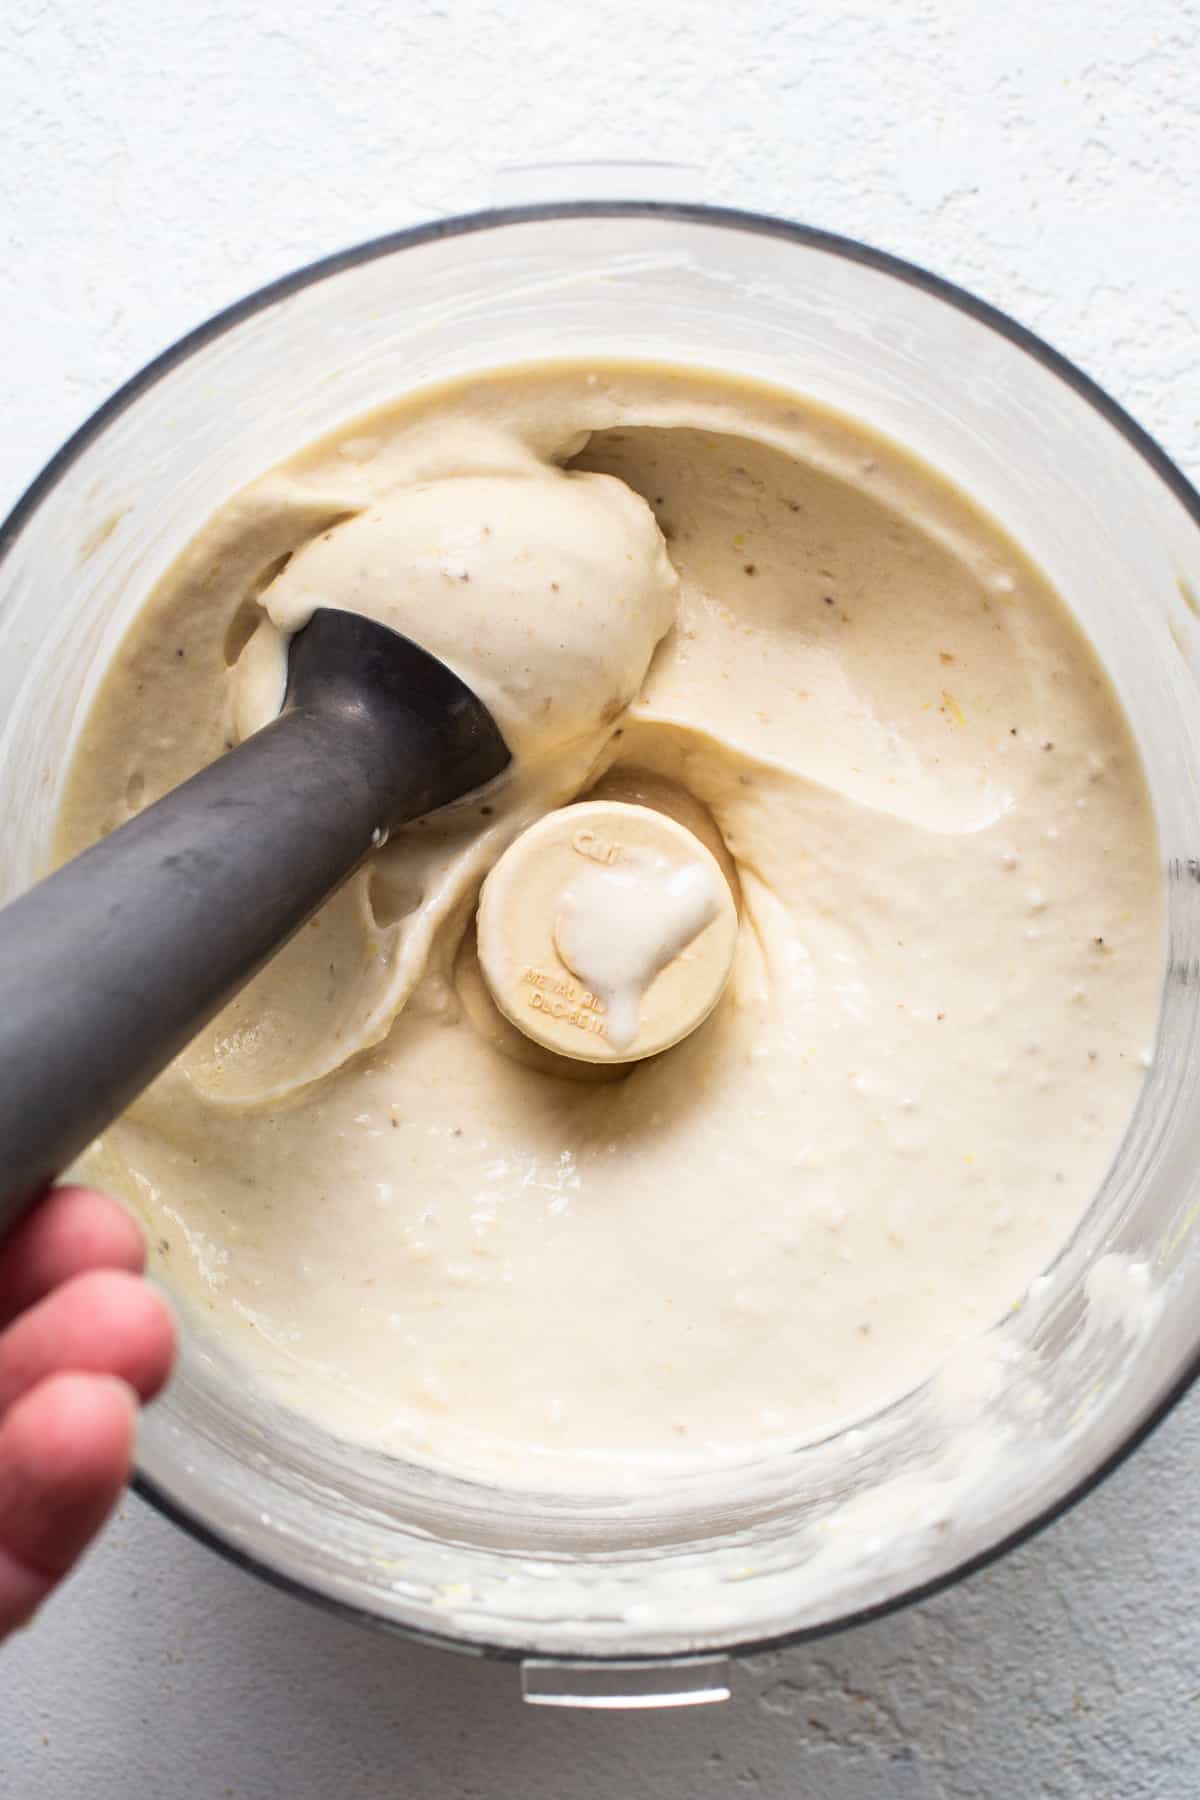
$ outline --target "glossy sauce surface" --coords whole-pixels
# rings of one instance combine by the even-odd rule
[[[701,371],[593,364],[511,370],[417,395],[313,448],[228,503],[149,601],[86,722],[62,818],[61,853],[77,850],[271,715],[287,636],[317,603],[368,610],[418,638],[479,689],[511,740],[519,774],[495,801],[400,833],[106,1137],[94,1166],[149,1221],[160,1273],[272,1391],[346,1434],[503,1481],[604,1484],[825,1433],[923,1379],[949,1350],[1015,1305],[1085,1211],[1129,1119],[1154,1025],[1162,962],[1161,891],[1153,820],[1136,748],[1104,672],[1053,591],[996,522],[900,447],[797,397]],[[722,1000],[699,1030],[660,1056],[592,1080],[525,1051],[471,983],[473,916],[482,879],[521,829],[602,781],[678,793],[728,862],[742,908],[736,963]]]

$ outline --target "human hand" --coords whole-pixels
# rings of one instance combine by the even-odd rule
[[[0,1246],[0,1638],[27,1620],[100,1529],[129,1474],[138,1402],[152,1397],[167,1379],[174,1353],[174,1329],[165,1303],[140,1279],[145,1250],[138,1227],[116,1202],[85,1187],[54,1188]]]

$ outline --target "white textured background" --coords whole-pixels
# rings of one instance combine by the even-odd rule
[[[104,394],[180,333],[253,286],[356,239],[489,200],[498,166],[579,159],[664,158],[702,165],[708,198],[784,213],[872,241],[943,272],[1010,310],[1098,376],[1200,480],[1200,0],[819,0],[658,0],[653,4],[587,0],[3,0],[0,20],[0,510]],[[227,1568],[130,1501],[93,1560],[31,1632],[0,1654],[0,1794],[11,1800],[377,1800],[515,1795],[521,1800],[1041,1800],[1192,1800],[1200,1791],[1200,1520],[1193,1502],[1200,1438],[1200,1394],[1097,1496],[1035,1543],[964,1587],[870,1628],[740,1667],[732,1705],[670,1715],[557,1715],[521,1711],[513,1671],[419,1651],[327,1619]]]

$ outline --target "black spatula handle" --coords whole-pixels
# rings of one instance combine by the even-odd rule
[[[486,710],[444,666],[390,632],[385,634],[434,671],[413,664],[425,681],[364,684],[354,645],[323,645],[320,612],[293,648],[288,711],[0,912],[0,1236],[50,1180],[74,1159],[354,870],[384,832],[490,780],[509,758]],[[327,614],[335,639],[347,615]]]

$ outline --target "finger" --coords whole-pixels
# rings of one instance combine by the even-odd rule
[[[0,1247],[0,1328],[70,1278],[92,1268],[108,1267],[140,1273],[145,1261],[144,1243],[138,1225],[115,1200],[87,1188],[68,1186],[52,1189]]]
[[[125,1384],[106,1376],[67,1374],[43,1382],[14,1405],[0,1424],[0,1637],[26,1620],[103,1524],[128,1477],[135,1429],[136,1397]]]
[[[139,1277],[119,1270],[98,1270],[77,1276],[22,1314],[0,1336],[0,1418],[19,1397],[50,1376],[71,1371],[112,1374],[127,1382],[142,1399],[151,1398],[165,1382],[173,1358],[174,1334],[170,1315],[163,1300]]]

